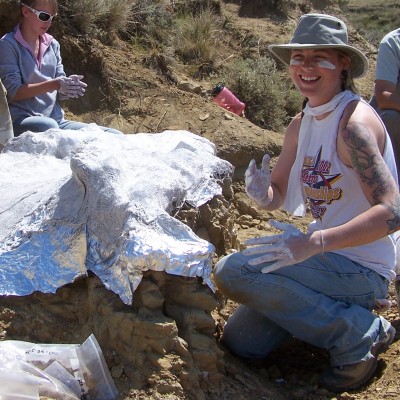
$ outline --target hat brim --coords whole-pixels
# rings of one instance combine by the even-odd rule
[[[328,49],[336,49],[346,53],[351,57],[351,76],[354,78],[361,78],[367,73],[368,69],[368,61],[366,57],[362,52],[357,49],[353,47],[348,45],[314,44],[303,44],[291,43],[293,44],[269,45],[268,47],[269,51],[277,57],[281,61],[288,66],[290,63],[291,53],[293,49],[315,49],[319,48]]]

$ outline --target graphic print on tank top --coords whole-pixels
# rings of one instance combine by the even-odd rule
[[[304,159],[301,179],[304,186],[304,191],[308,200],[311,212],[314,218],[322,220],[323,215],[326,211],[326,206],[332,202],[340,199],[342,195],[342,189],[334,185],[342,178],[342,174],[331,174],[331,161],[322,159],[322,145],[315,155],[306,155]]]

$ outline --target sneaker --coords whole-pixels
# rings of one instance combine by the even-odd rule
[[[380,353],[386,350],[393,341],[396,333],[395,329],[392,325],[389,329],[385,338],[380,340],[373,345],[371,349],[371,354],[374,356],[365,361],[361,361],[357,363],[336,367],[331,367],[321,374],[319,382],[319,386],[327,389],[330,391],[338,393],[356,389],[368,382],[375,372],[377,365],[377,358]]]

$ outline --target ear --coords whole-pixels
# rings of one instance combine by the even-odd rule
[[[351,67],[351,59],[350,55],[344,54],[340,54],[340,60],[342,64],[342,69],[344,69],[349,70]]]
[[[21,13],[23,17],[26,17],[29,13],[29,9],[25,6],[21,6]]]

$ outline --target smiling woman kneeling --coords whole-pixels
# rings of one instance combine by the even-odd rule
[[[378,355],[394,340],[395,330],[388,321],[372,312],[375,301],[386,297],[390,280],[395,277],[395,233],[400,227],[400,201],[393,149],[384,125],[374,110],[355,91],[353,79],[362,77],[368,69],[367,59],[362,52],[348,44],[347,28],[344,22],[332,16],[319,14],[307,14],[302,16],[289,44],[271,45],[269,50],[288,66],[291,79],[305,99],[303,110],[292,120],[287,128],[281,154],[270,174],[270,155],[265,155],[260,169],[251,161],[245,175],[246,191],[249,197],[265,210],[283,209],[298,216],[305,215],[307,205],[314,219],[306,234],[289,225],[275,223],[276,227],[283,230],[282,234],[251,239],[243,252],[232,254],[219,261],[214,271],[216,284],[223,294],[241,304],[225,325],[222,343],[236,355],[248,358],[264,358],[290,335],[329,351],[331,367],[320,376],[320,386],[336,392],[354,389],[366,383],[375,373]]]

